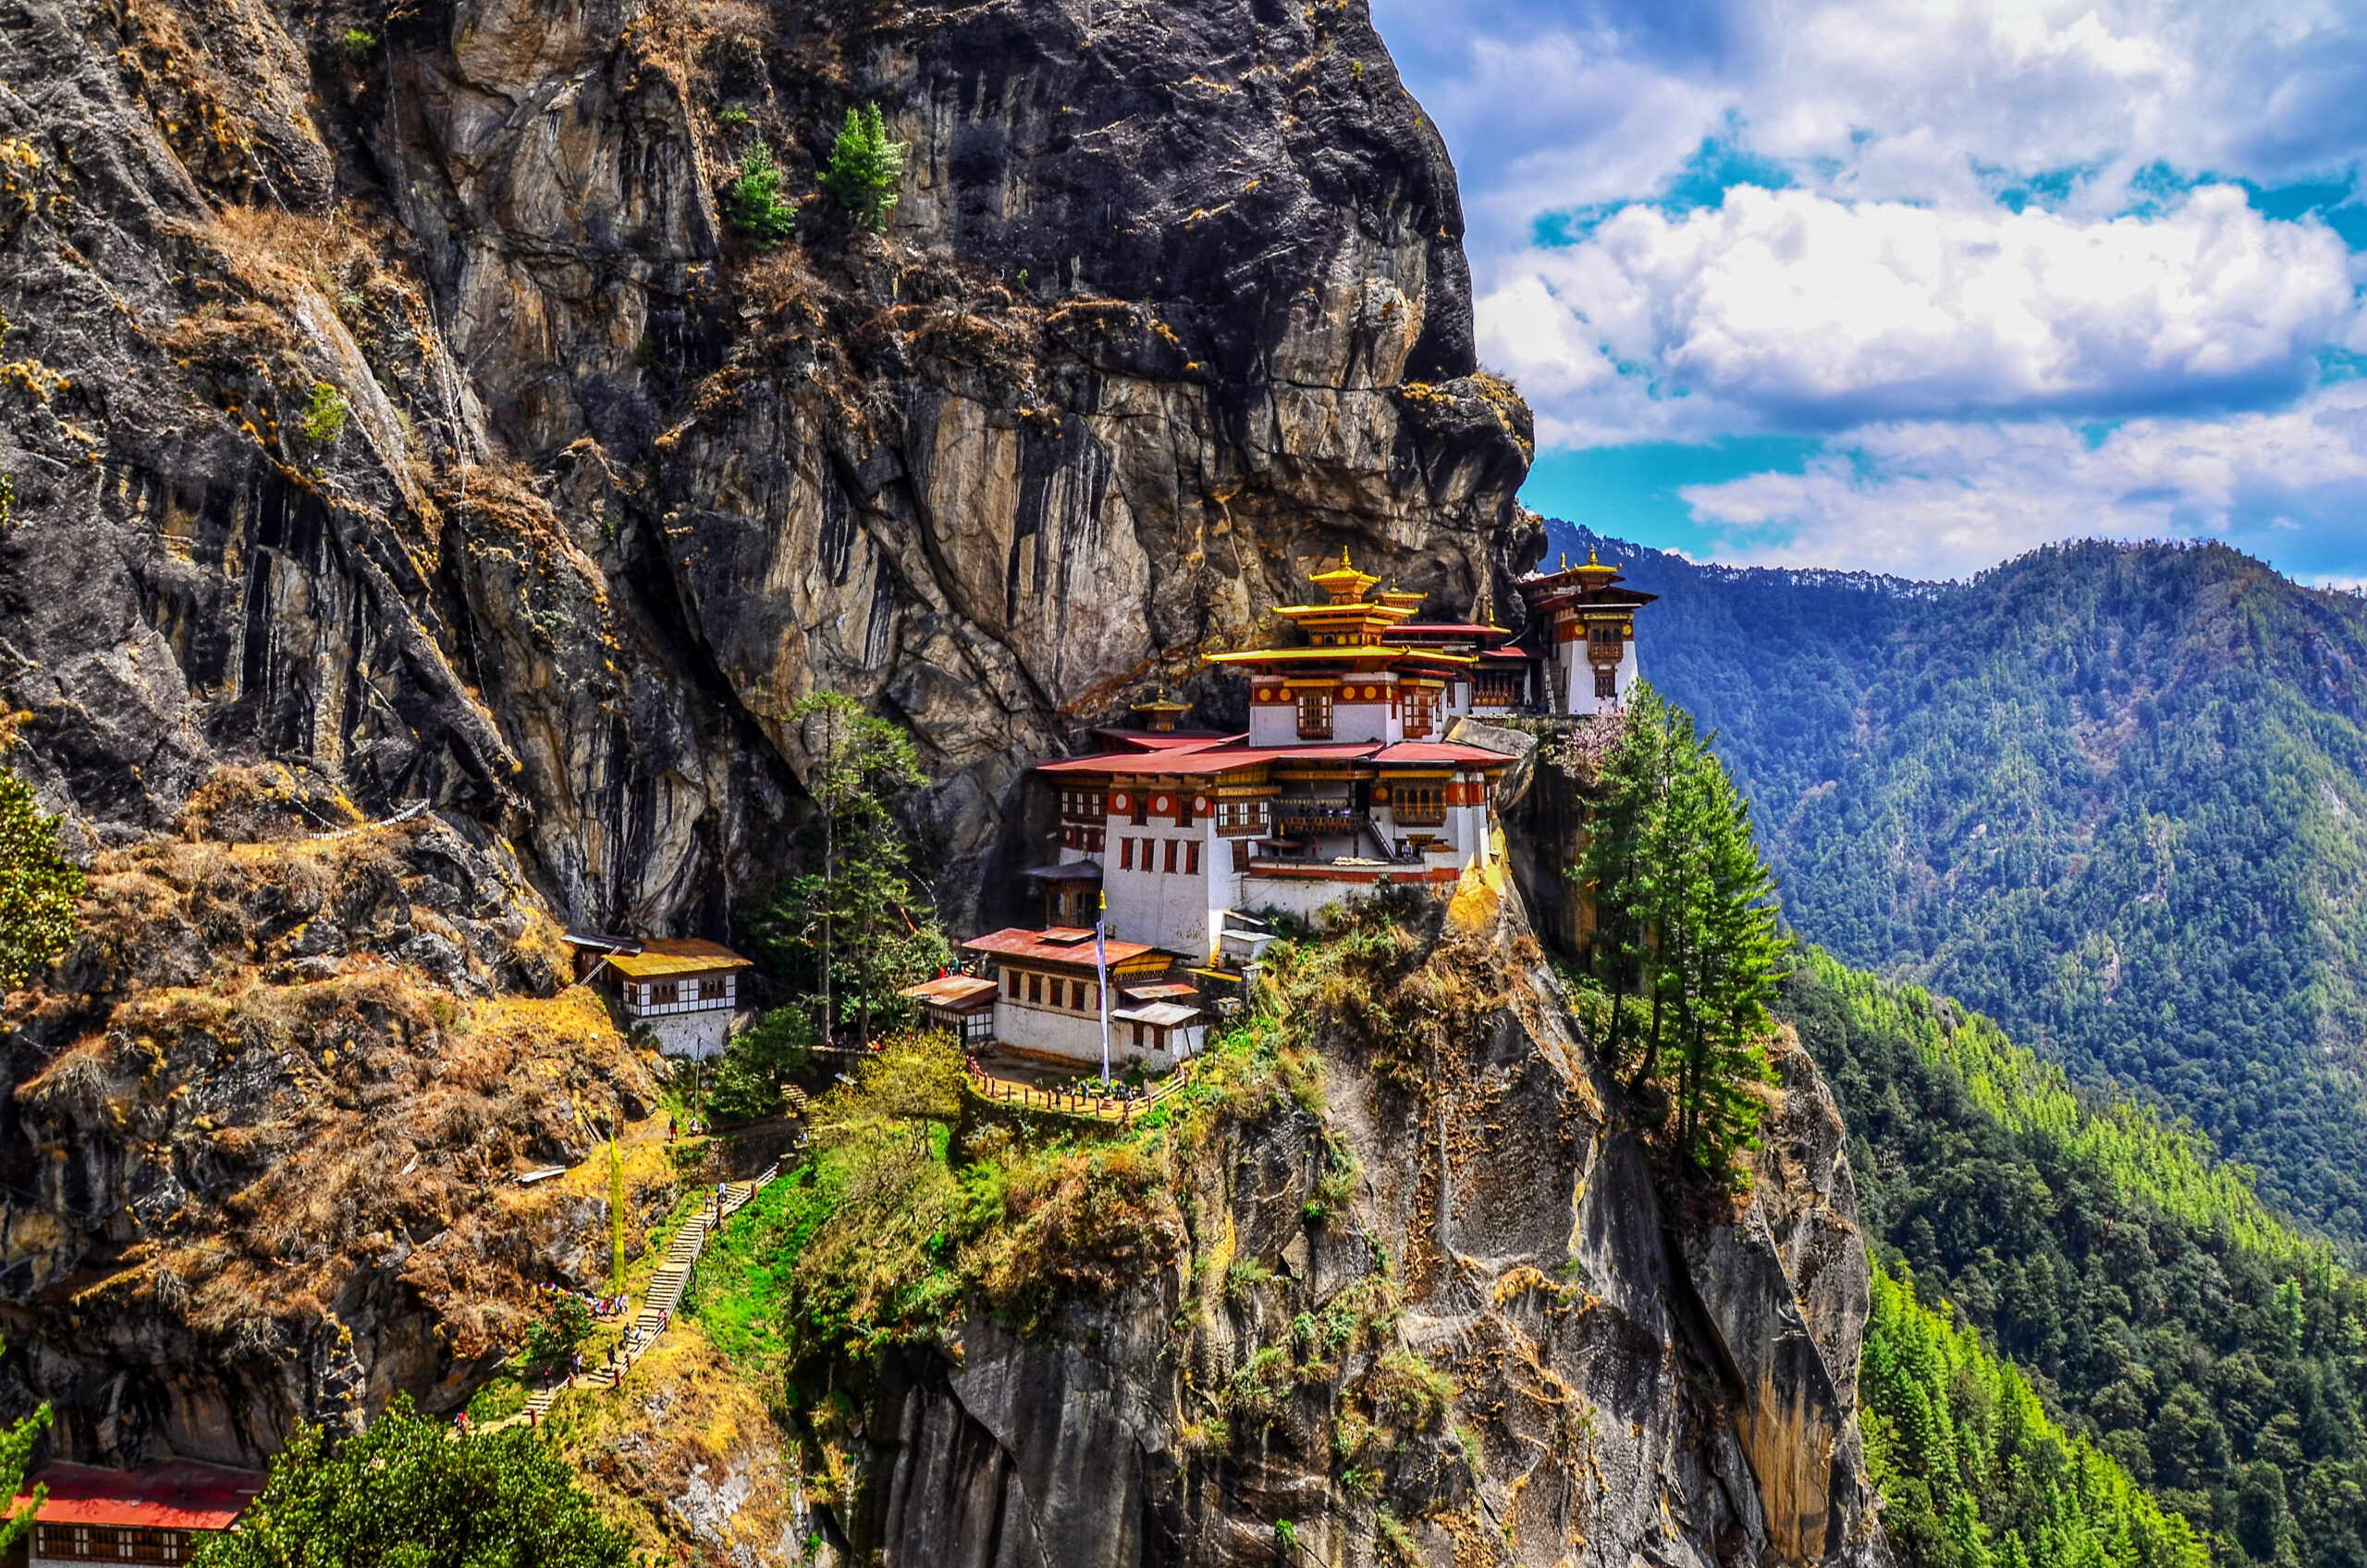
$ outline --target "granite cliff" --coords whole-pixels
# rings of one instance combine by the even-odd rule
[[[1259,1045],[1202,1061],[1208,1096],[1160,1128],[1074,1158],[1060,1182],[1029,1184],[1015,1250],[990,1240],[975,1256],[1019,1257],[1065,1283],[1059,1305],[1026,1327],[1002,1262],[977,1270],[977,1296],[943,1336],[801,1366],[792,1378],[818,1527],[844,1562],[1130,1568],[1149,1564],[1885,1564],[1890,1558],[1860,1455],[1855,1398],[1870,1284],[1841,1121],[1805,1052],[1784,1035],[1748,1194],[1686,1175],[1596,1053],[1601,998],[1568,988],[1545,958],[1507,881],[1472,875],[1451,901],[1411,896],[1285,962]],[[974,1098],[951,1158],[993,1160],[1008,1119]]]
[[[781,713],[818,686],[853,692],[912,724],[940,784],[929,806],[957,918],[992,858],[1024,765],[1161,680],[1188,682],[1199,649],[1239,643],[1341,546],[1461,610],[1534,542],[1515,521],[1528,415],[1508,386],[1475,372],[1457,197],[1446,154],[1357,6],[1066,5],[438,4],[373,7],[32,3],[0,42],[0,303],[10,322],[5,467],[17,494],[0,559],[0,686],[25,719],[17,763],[96,841],[165,831],[215,767],[265,756],[318,769],[376,815],[417,799],[517,843],[537,888],[569,921],[720,930],[736,890],[764,876],[804,756]],[[805,183],[847,106],[876,100],[913,149],[903,197],[881,236],[808,199],[791,248],[751,252],[717,220],[717,187],[757,136]],[[334,441],[308,436],[300,415],[325,382],[353,411]]]

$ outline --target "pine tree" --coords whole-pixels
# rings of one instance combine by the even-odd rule
[[[751,142],[742,157],[741,172],[726,189],[724,203],[728,222],[757,250],[770,250],[785,242],[794,230],[797,207],[779,199],[783,174],[769,145],[760,136]]]
[[[74,937],[76,902],[84,886],[81,873],[64,859],[57,843],[58,818],[43,816],[31,789],[6,767],[0,767],[0,992],[16,989],[67,949]]]
[[[1614,1065],[1625,1059],[1625,998],[1636,996],[1649,1011],[1642,1053],[1629,1082],[1631,1092],[1657,1081],[1673,1053],[1678,1146],[1705,1168],[1722,1173],[1750,1139],[1760,1109],[1750,1089],[1769,1077],[1760,1041],[1772,1030],[1770,1011],[1788,945],[1775,912],[1772,881],[1752,839],[1748,805],[1689,716],[1646,685],[1637,685],[1604,765],[1584,856],[1570,876],[1589,890],[1595,913],[1593,962],[1615,1003],[1606,1053]]]
[[[792,977],[812,985],[825,1039],[848,1022],[854,1023],[866,1045],[882,1012],[895,1009],[897,988],[926,976],[950,958],[950,949],[915,887],[912,846],[894,808],[897,797],[928,783],[911,736],[899,726],[866,714],[853,698],[825,691],[797,704],[786,717],[797,724],[815,768],[809,784],[817,812],[808,838],[816,868],[793,876],[750,922],[758,942]]]
[[[823,190],[842,205],[858,225],[877,231],[885,229],[888,214],[897,203],[908,152],[907,144],[889,140],[878,106],[874,104],[849,110],[821,183]]]

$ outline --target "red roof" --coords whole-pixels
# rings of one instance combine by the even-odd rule
[[[1517,759],[1504,753],[1486,749],[1452,743],[1411,741],[1394,744],[1379,752],[1372,760],[1378,764],[1466,764],[1477,766],[1506,766]]]
[[[1039,932],[1013,926],[963,942],[963,949],[1031,962],[1083,965],[1090,969],[1096,961],[1090,930],[1084,933],[1084,941],[1076,940],[1066,928],[1050,928]],[[1112,966],[1159,950],[1147,944],[1109,941],[1104,949],[1107,962]]]
[[[997,983],[985,977],[955,974],[942,977],[903,988],[898,994],[915,998],[924,1004],[953,1011],[968,1011],[992,999],[998,993]]]
[[[266,1477],[260,1473],[184,1461],[178,1461],[130,1473],[71,1464],[51,1464],[32,1478],[49,1492],[39,1516],[45,1523],[217,1531],[227,1527],[263,1489]],[[30,1502],[30,1493],[17,1496],[10,1512]]]
[[[1058,774],[1088,773],[1125,773],[1143,776],[1200,777],[1277,761],[1357,760],[1378,749],[1378,742],[1348,742],[1262,748],[1228,744],[1206,750],[1163,753],[1153,759],[1147,756],[1102,753],[1036,764],[1036,771]]]
[[[1118,743],[1117,750],[1139,753],[1191,749],[1243,738],[1236,732],[1208,730],[1145,731],[1115,728],[1101,728],[1092,732],[1099,738]]]
[[[1377,741],[1315,743],[1278,747],[1231,745],[1158,756],[1155,768],[1142,756],[1098,754],[1054,760],[1036,765],[1036,771],[1054,774],[1129,773],[1179,777],[1201,777],[1264,764],[1370,761],[1380,764],[1446,763],[1503,765],[1515,760],[1503,753],[1474,747],[1428,742],[1402,742],[1385,747]]]

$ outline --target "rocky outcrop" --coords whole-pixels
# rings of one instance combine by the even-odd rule
[[[556,983],[567,958],[505,850],[424,815],[405,823],[299,831],[339,809],[331,794],[285,786],[208,784],[188,815],[210,834],[96,852],[81,938],[51,987],[9,998],[0,1064],[0,1322],[12,1354],[0,1378],[0,1414],[53,1405],[52,1452],[123,1465],[177,1454],[254,1464],[279,1451],[300,1420],[350,1425],[406,1391],[435,1411],[455,1406],[522,1335],[532,1284],[555,1277],[596,1283],[608,1269],[606,1169],[521,1189],[510,1178],[529,1166],[582,1161],[606,1127],[645,1116],[656,1096],[648,1059],[617,1034],[597,998]],[[672,1163],[658,1145],[627,1168],[631,1251],[677,1195]]]
[[[928,805],[956,918],[973,913],[1024,764],[1161,679],[1193,685],[1197,653],[1246,641],[1343,545],[1456,612],[1487,596],[1527,540],[1511,500],[1527,461],[1527,413],[1507,386],[1475,372],[1459,208],[1447,156],[1356,5],[1073,6],[1025,0],[950,9],[813,1],[771,10],[677,0],[591,0],[559,10],[473,0],[376,11],[31,0],[0,45],[0,303],[12,325],[0,464],[18,483],[0,560],[0,689],[28,717],[16,760],[94,839],[164,831],[215,767],[269,757],[318,766],[375,815],[419,799],[518,840],[533,882],[569,920],[721,932],[740,889],[774,873],[804,755],[785,710],[816,688],[847,691],[913,725],[939,783]],[[718,189],[760,136],[803,190],[846,109],[868,101],[912,146],[910,171],[884,236],[809,196],[788,250],[749,251],[719,218]],[[325,386],[351,411],[342,430],[304,415]]]
[[[1566,999],[1507,888],[1471,879],[1448,911],[1401,911],[1404,951],[1377,969],[1334,971],[1306,1027],[1321,1060],[1322,1087],[1257,1108],[1196,1155],[1178,1200],[1190,1234],[1166,1268],[1110,1295],[1069,1305],[1046,1332],[1024,1335],[977,1312],[940,1351],[908,1350],[841,1373],[867,1390],[860,1430],[848,1439],[860,1481],[820,1516],[853,1561],[989,1568],[1106,1568],[1275,1561],[1292,1563],[1883,1564],[1889,1561],[1855,1435],[1856,1354],[1869,1308],[1867,1268],[1837,1115],[1804,1052],[1779,1042],[1780,1082],[1747,1196],[1657,1179],[1651,1144],[1588,1046],[1592,1025]],[[1369,1004],[1399,1023],[1381,1036],[1356,1023]],[[1357,1172],[1343,1205],[1334,1172]]]

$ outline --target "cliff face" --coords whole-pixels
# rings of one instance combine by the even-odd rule
[[[170,828],[189,793],[223,762],[265,756],[313,766],[376,815],[420,798],[518,839],[534,881],[568,920],[720,931],[734,890],[770,871],[803,753],[781,713],[818,686],[850,692],[912,724],[927,752],[951,913],[968,918],[1025,763],[1302,595],[1306,567],[1341,548],[1462,610],[1528,542],[1514,522],[1528,416],[1508,387],[1476,374],[1453,172],[1358,6],[998,4],[963,8],[596,0],[555,10],[487,0],[375,8],[32,1],[0,43],[0,300],[11,325],[1,465],[18,480],[14,523],[0,539],[1,688],[30,717],[15,761],[96,839]],[[849,105],[877,100],[913,151],[902,200],[877,238],[811,199],[789,250],[750,252],[718,221],[717,189],[754,137],[778,149],[798,190]],[[323,382],[353,411],[333,441],[300,417]]]
[[[595,1283],[607,1269],[605,1166],[526,1190],[509,1179],[529,1166],[583,1161],[616,1119],[644,1116],[656,1093],[644,1058],[628,1047],[589,991],[536,997],[565,956],[547,917],[530,908],[514,859],[428,816],[320,836],[290,832],[289,815],[336,806],[243,777],[209,782],[189,815],[207,834],[97,853],[80,944],[46,990],[17,994],[0,1018],[12,1095],[0,1105],[0,1322],[10,1346],[0,1401],[12,1414],[45,1400],[56,1409],[55,1452],[125,1465],[172,1453],[255,1464],[279,1450],[298,1421],[358,1421],[403,1390],[436,1410],[453,1406],[523,1332],[530,1285],[558,1275]],[[670,1161],[637,1160],[627,1183],[631,1248],[675,1197]]]
[[[1308,1023],[1323,1087],[1251,1114],[1199,1152],[1180,1187],[1173,1256],[1110,1295],[1069,1306],[1048,1332],[1023,1337],[975,1313],[949,1346],[876,1366],[856,1429],[824,1426],[859,1479],[827,1512],[852,1561],[1019,1568],[1188,1563],[1887,1563],[1858,1445],[1854,1390],[1869,1282],[1839,1118],[1806,1055],[1786,1036],[1749,1194],[1740,1199],[1655,1180],[1648,1145],[1507,892],[1469,881],[1442,922],[1435,910],[1377,964],[1331,975]],[[1359,1172],[1344,1196],[1326,1178],[1344,1168]],[[1424,1393],[1421,1363],[1453,1379]]]

